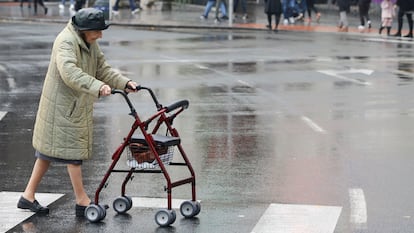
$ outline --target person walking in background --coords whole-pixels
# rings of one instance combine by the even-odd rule
[[[304,20],[305,14],[307,10],[307,1],[305,0],[295,0],[295,12],[294,10],[295,21],[302,21]]]
[[[227,15],[227,7],[226,0],[216,0],[216,5],[215,18],[215,22],[220,22],[222,20],[227,20],[229,19]],[[221,11],[221,16],[219,19],[219,13]]]
[[[282,0],[282,10],[284,18],[283,23],[284,25],[293,24],[295,23],[294,14],[294,13],[296,10],[296,0]]]
[[[316,21],[318,24],[321,16],[321,15],[319,11],[315,6],[314,4],[314,0],[306,0],[307,9],[308,15],[308,22],[311,22],[312,20],[312,10],[316,15]]]
[[[29,8],[31,8],[31,0],[27,0],[28,9]],[[20,6],[22,9],[23,5],[24,0],[20,0]]]
[[[360,24],[358,27],[359,31],[363,32],[364,31],[366,26],[367,26],[369,30],[371,27],[371,23],[369,15],[369,11],[371,2],[371,0],[358,0],[358,5],[360,20]],[[366,24],[368,25],[365,25]]]
[[[339,10],[339,16],[338,31],[341,32],[348,32],[348,22],[347,13],[351,12],[350,11],[350,0],[336,0]]]
[[[381,26],[379,30],[379,34],[381,34],[383,29],[386,28],[387,30],[387,34],[389,37],[391,29],[394,16],[395,16],[395,12],[394,5],[391,1],[392,0],[383,0],[381,3]]]
[[[398,13],[397,19],[398,17],[398,28],[397,33],[392,36],[401,37],[402,33],[403,21],[403,16],[406,15],[408,21],[409,29],[409,33],[403,37],[412,38],[413,38],[413,20],[411,11],[413,11],[414,9],[414,0],[397,0],[396,4],[399,8]]]
[[[140,8],[136,6],[135,0],[129,0],[129,6],[131,10],[131,14],[138,14],[136,13],[140,12]],[[112,8],[112,12],[114,15],[118,15],[119,13],[119,4],[120,0],[116,0],[116,1],[113,7]]]
[[[102,31],[108,28],[102,11],[92,8],[86,8],[78,11],[71,19],[67,25],[58,35],[54,41],[48,70],[44,82],[34,127],[32,143],[35,150],[36,159],[31,176],[23,193],[17,203],[17,208],[26,209],[36,213],[45,214],[49,213],[49,208],[43,206],[36,200],[35,195],[38,186],[51,163],[58,163],[65,164],[70,178],[75,196],[75,215],[83,218],[86,207],[91,201],[84,189],[81,166],[84,160],[90,159],[92,155],[93,137],[93,104],[100,97],[111,95],[111,88],[124,89],[127,93],[136,90],[137,84],[110,67],[107,63],[97,41],[102,35]]]
[[[65,8],[65,4],[66,0],[62,0],[60,4],[59,5],[59,9],[62,10]],[[70,0],[70,5],[69,9],[72,10],[74,10],[75,7],[74,0]]]
[[[37,6],[38,4],[43,7],[44,13],[46,15],[48,11],[48,9],[44,4],[43,0],[34,0],[34,14],[37,14]]]
[[[246,0],[240,0],[241,4],[242,12],[243,16],[242,17],[243,20],[246,20],[248,16],[247,13]],[[238,6],[239,0],[234,0],[233,7],[233,12],[235,15],[236,17],[236,13]]]
[[[206,4],[204,12],[199,18],[204,20],[208,19],[208,16],[213,6],[215,6],[218,1],[214,0],[208,0]],[[227,15],[227,11],[225,3],[223,1],[219,1],[217,8],[220,8],[220,11],[224,14],[223,16],[224,18],[222,19],[228,19]],[[216,13],[218,13],[217,10]],[[218,16],[219,15],[215,16],[218,17]],[[219,19],[218,19],[219,21],[221,20]]]
[[[86,0],[75,0],[75,4],[74,9],[76,12],[83,8],[86,3]]]
[[[264,5],[265,6],[264,11],[267,16],[268,21],[268,25],[266,27],[270,30],[272,30],[272,15],[275,15],[275,26],[273,30],[276,31],[278,30],[278,27],[280,20],[282,12],[282,5],[280,1],[281,0],[265,0]]]

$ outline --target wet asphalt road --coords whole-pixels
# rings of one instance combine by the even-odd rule
[[[413,154],[414,118],[413,82],[414,74],[413,41],[385,39],[378,37],[352,34],[285,32],[279,34],[264,32],[190,31],[142,31],[129,28],[113,27],[104,32],[101,46],[110,64],[141,84],[153,88],[162,104],[168,104],[180,99],[189,99],[190,107],[174,122],[181,135],[184,148],[190,157],[197,174],[197,199],[202,200],[202,209],[197,219],[184,219],[179,215],[172,227],[158,228],[154,221],[155,210],[150,208],[133,208],[125,215],[118,215],[110,208],[103,223],[95,224],[74,217],[74,199],[65,166],[55,164],[48,172],[39,188],[39,192],[65,193],[64,197],[51,205],[51,214],[47,217],[35,216],[13,228],[12,232],[250,232],[270,203],[341,206],[342,210],[335,232],[412,232],[414,228],[414,191],[411,180],[414,172]],[[0,111],[8,112],[0,122],[0,191],[23,191],[34,162],[31,135],[43,78],[47,68],[52,42],[63,25],[49,24],[12,24],[2,23],[0,33]],[[94,158],[84,163],[85,186],[92,197],[111,160],[111,154],[128,130],[132,121],[125,104],[119,96],[111,96],[96,102]],[[158,174],[137,175],[126,191],[130,196],[165,197],[163,177]],[[113,175],[101,196],[101,201],[110,205],[113,199],[119,196],[121,176]],[[131,96],[140,114],[145,117],[155,109],[149,98],[143,92]],[[355,214],[353,195],[356,191],[362,192],[366,206],[366,217]],[[186,186],[173,191],[173,198],[190,199],[190,189]],[[170,171],[175,176],[183,175],[182,169]]]

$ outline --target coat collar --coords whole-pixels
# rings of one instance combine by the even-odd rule
[[[80,35],[78,30],[75,29],[72,23],[72,20],[70,20],[67,25],[67,27],[72,34],[73,34],[77,41],[80,47],[85,50],[89,52],[89,48],[86,43]]]

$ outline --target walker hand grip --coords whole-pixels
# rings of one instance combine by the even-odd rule
[[[180,101],[179,101],[170,105],[165,107],[167,113],[172,111],[178,108],[183,107],[184,109],[188,108],[189,104],[189,101],[187,100],[182,100]]]

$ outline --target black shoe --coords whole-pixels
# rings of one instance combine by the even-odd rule
[[[270,30],[272,29],[271,25],[266,25],[266,28]]]
[[[49,212],[49,208],[41,206],[36,199],[34,202],[31,202],[23,197],[24,196],[21,196],[18,202],[17,207],[21,209],[28,209],[33,212],[43,214],[48,214]]]
[[[397,37],[401,37],[401,33],[400,33],[396,32],[398,33],[391,35]]]
[[[88,206],[83,206],[76,204],[75,207],[76,217],[84,217],[85,215],[85,210],[87,207]]]
[[[379,34],[381,35],[382,32],[384,28],[382,25],[379,29]]]
[[[229,19],[228,16],[225,15],[220,18],[222,20],[228,20]]]
[[[403,37],[408,38],[413,38],[413,34],[411,33],[408,34]]]

